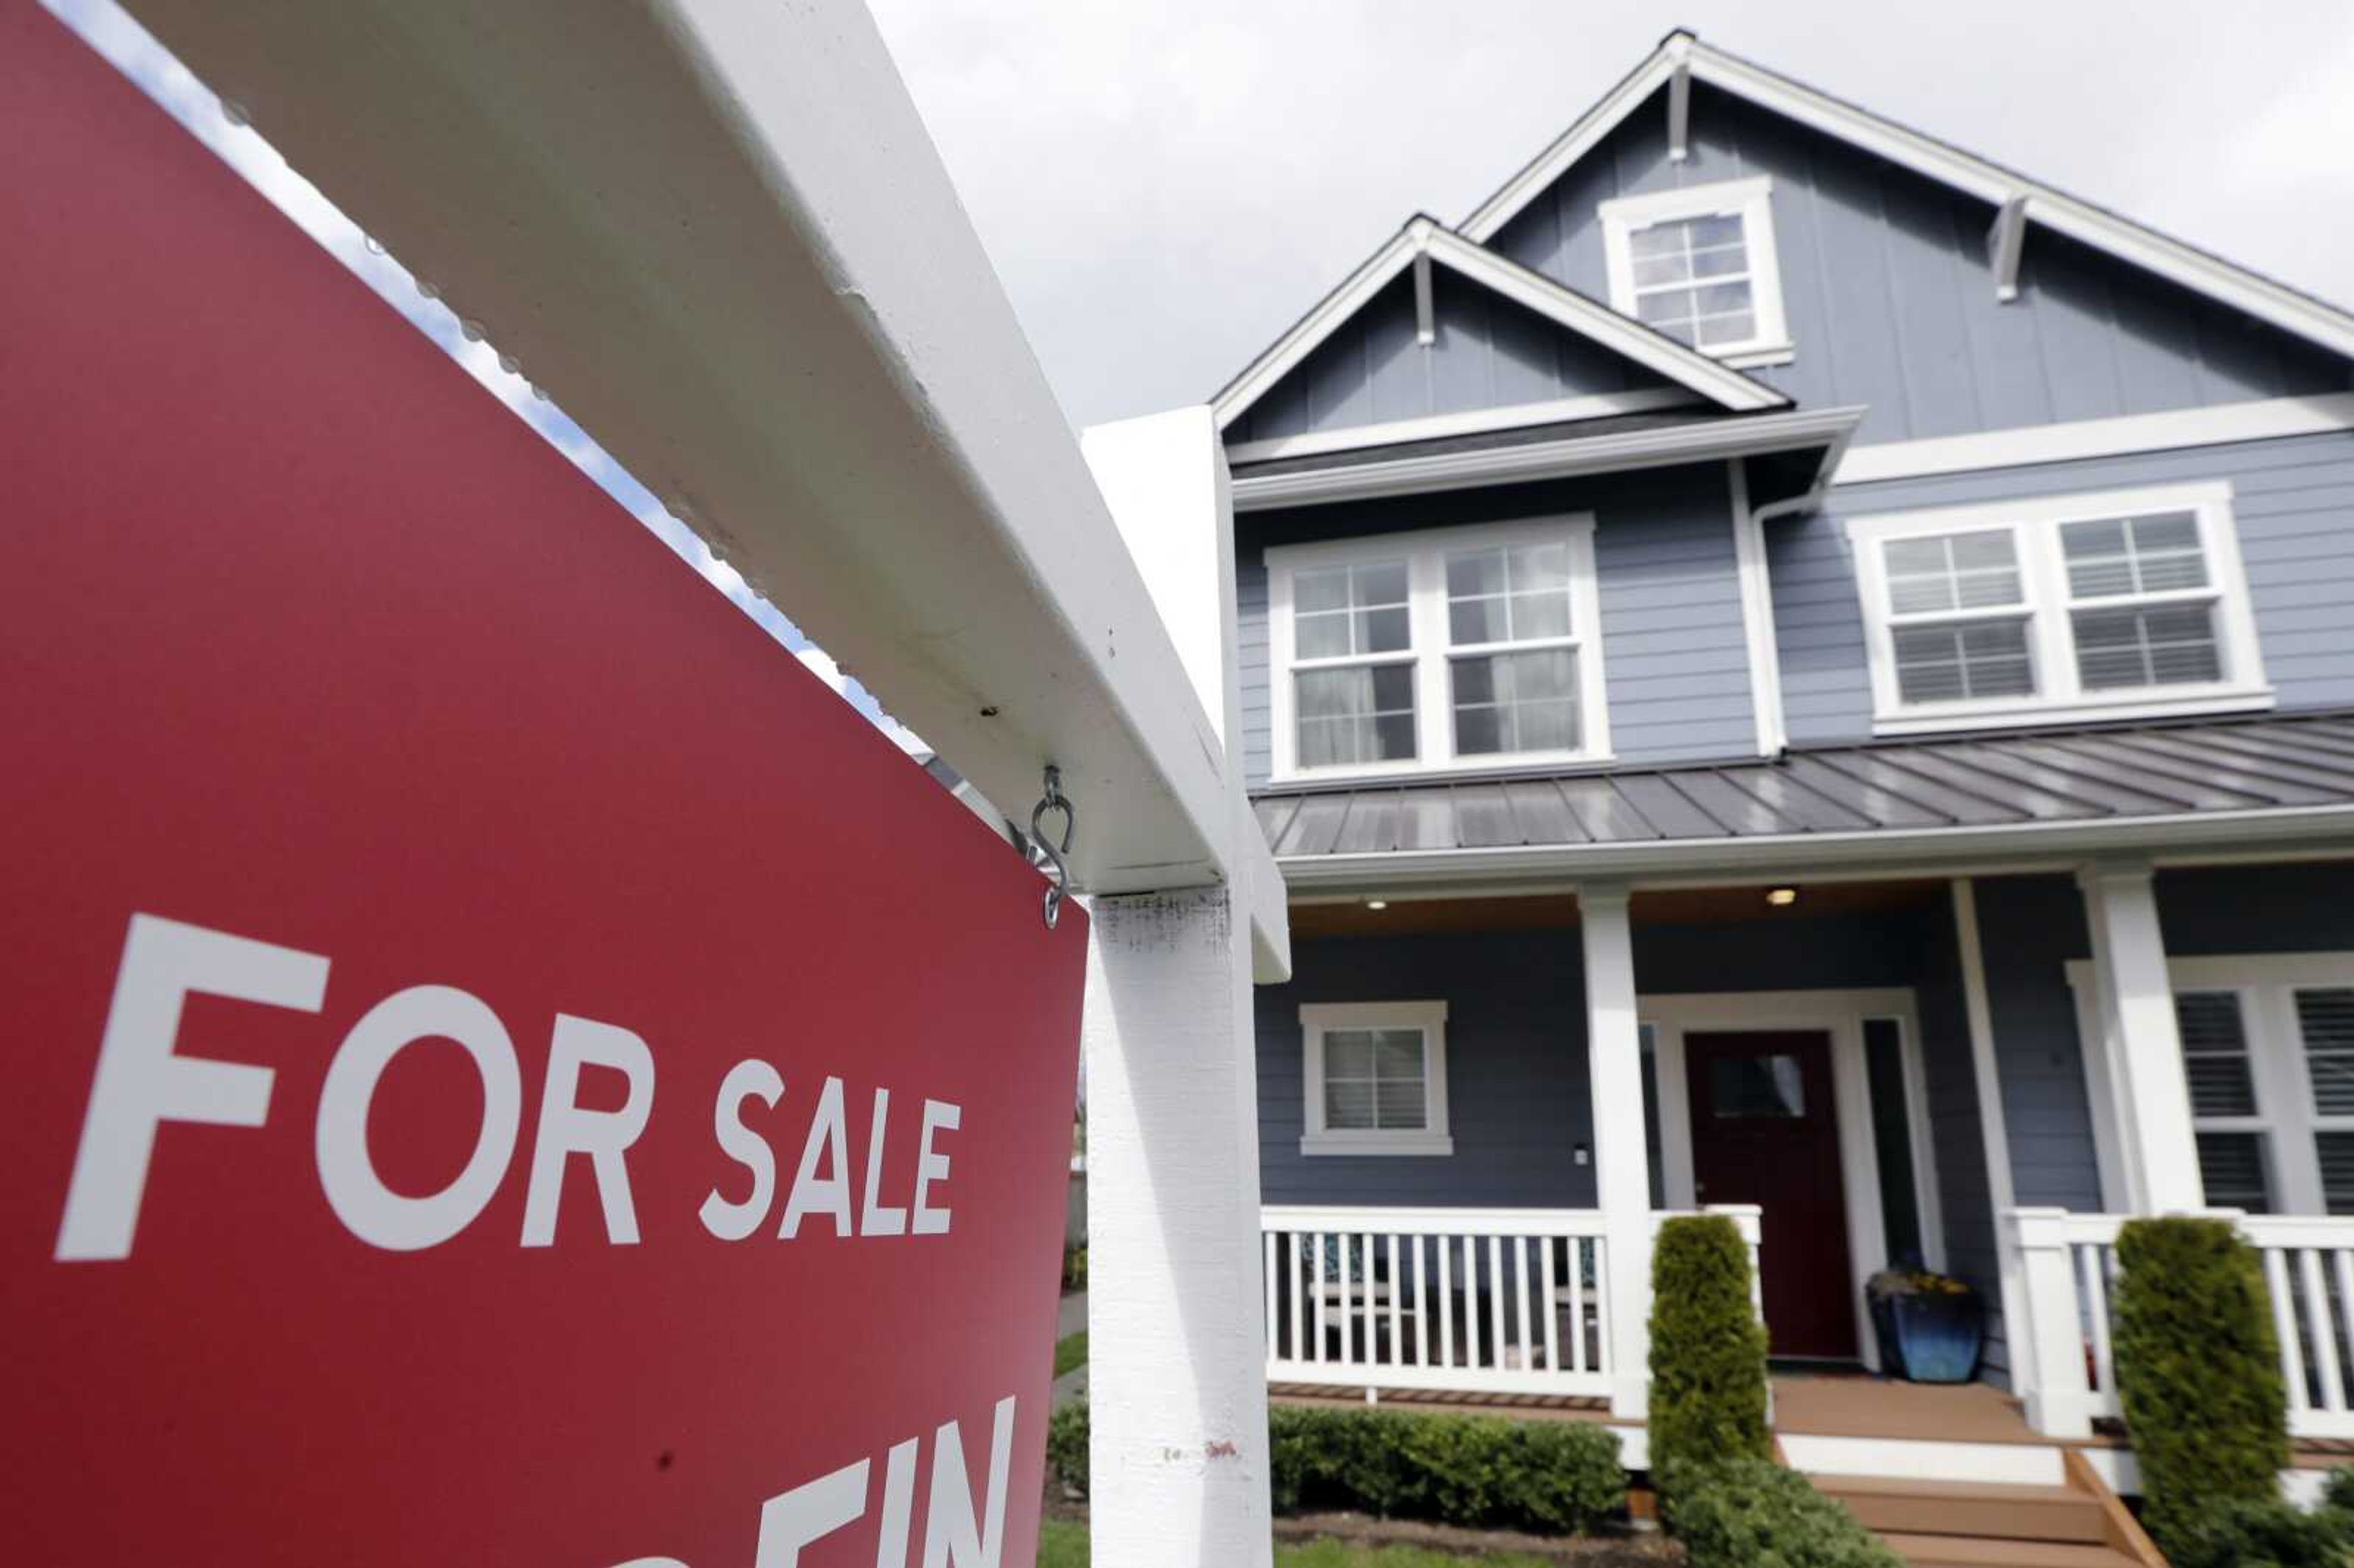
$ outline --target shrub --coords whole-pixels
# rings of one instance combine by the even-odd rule
[[[1269,1413],[1271,1494],[1277,1512],[1313,1509],[1354,1509],[1384,1516],[1419,1518],[1469,1527],[1510,1528],[1567,1534],[1587,1532],[1623,1506],[1627,1483],[1615,1436],[1601,1427],[1564,1422],[1531,1422],[1363,1409],[1277,1405]]]
[[[2324,1508],[2354,1514],[2354,1467],[2340,1467],[2330,1471],[2324,1483],[2322,1504]]]
[[[1685,1466],[1678,1470],[1678,1488],[1670,1502],[1669,1523],[1685,1544],[1690,1568],[1901,1568],[1900,1560],[1840,1504],[1818,1493],[1805,1477],[1764,1459],[1743,1458]]]
[[[1766,1333],[1752,1305],[1748,1248],[1730,1218],[1713,1215],[1676,1217],[1661,1224],[1654,1255],[1649,1424],[1652,1474],[1662,1493],[1672,1489],[1676,1470],[1729,1460],[1767,1458],[1772,1450],[1767,1421]]]
[[[1066,1247],[1064,1255],[1061,1287],[1066,1293],[1085,1291],[1087,1287],[1087,1249],[1084,1245]]]
[[[1603,1427],[1564,1422],[1515,1423],[1500,1419],[1357,1409],[1276,1405],[1269,1412],[1269,1489],[1275,1512],[1289,1514],[1306,1509],[1342,1509],[1471,1527],[1511,1528],[1564,1534],[1587,1533],[1625,1502],[1627,1478],[1617,1460],[1617,1438]],[[1053,1413],[1048,1425],[1047,1461],[1050,1473],[1079,1497],[1088,1492],[1088,1415],[1081,1403]]]
[[[2145,1522],[2161,1550],[2173,1556],[2194,1539],[2195,1526],[2237,1501],[2268,1502],[2278,1496],[2277,1473],[2289,1463],[2285,1398],[2266,1288],[2258,1256],[2226,1221],[2174,1217],[2129,1221],[2119,1234],[2115,1359],[2126,1420],[2137,1453],[2146,1495]]]
[[[2354,1516],[2328,1504],[2310,1514],[2285,1499],[2276,1498],[2264,1500],[2239,1499],[2215,1507],[2194,1520],[2177,1525],[2166,1549],[2173,1568],[2343,1568],[2354,1562]]]
[[[1083,1499],[1088,1495],[1090,1432],[1088,1407],[1083,1400],[1053,1411],[1047,1426],[1046,1460],[1048,1473],[1076,1497]]]

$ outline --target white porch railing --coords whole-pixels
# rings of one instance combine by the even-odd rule
[[[1267,1373],[1271,1382],[1375,1390],[1380,1387],[1609,1398],[1613,1391],[1614,1359],[1608,1271],[1628,1266],[1649,1274],[1649,1257],[1613,1258],[1601,1211],[1274,1205],[1262,1209]],[[1754,1280],[1760,1228],[1755,1208],[1716,1209],[1735,1220],[1751,1249]]]
[[[2126,1216],[2073,1213],[2058,1209],[2020,1209],[2007,1214],[2009,1241],[2020,1254],[2020,1306],[2029,1322],[2013,1328],[2014,1378],[2035,1429],[2054,1436],[2084,1436],[2096,1419],[2120,1416],[2113,1334],[2115,1243]],[[2354,1437],[2349,1385],[2354,1367],[2354,1217],[2253,1216],[2224,1212],[2262,1255],[2288,1399],[2290,1431],[2300,1437]]]

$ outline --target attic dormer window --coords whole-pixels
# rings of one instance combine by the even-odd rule
[[[1606,201],[1599,209],[1606,242],[1611,302],[1616,309],[1675,339],[1739,366],[1785,363],[1792,355],[1782,302],[1772,223],[1770,178],[1762,177],[1651,193]]]

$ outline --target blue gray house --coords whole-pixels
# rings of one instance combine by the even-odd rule
[[[1863,1282],[1901,1262],[1959,1276],[1988,1305],[1980,1379],[1910,1427],[1785,1420],[1784,1444],[1808,1468],[2060,1485],[2072,1451],[2129,1488],[2109,1342],[2110,1248],[2124,1216],[2211,1208],[2238,1210],[2270,1267],[2299,1436],[2354,1436],[2347,1312],[2354,1303],[2354,315],[1679,32],[1459,225],[1416,216],[1236,377],[1214,401],[1233,482],[1239,662],[1254,806],[1290,886],[1296,978],[1258,993],[1257,1036],[1269,1374],[1282,1393],[1584,1408],[1640,1432],[1649,1238],[1658,1213],[1725,1206],[1754,1237],[1776,1356],[1831,1370],[1882,1367]],[[1781,1384],[1785,1416],[1882,1388],[1860,1375]]]

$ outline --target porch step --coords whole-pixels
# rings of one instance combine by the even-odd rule
[[[2096,1498],[2065,1486],[2030,1486],[1900,1478],[1813,1476],[1817,1489],[1842,1502],[1868,1527],[1883,1534],[2098,1545],[2106,1541],[2101,1507]]]
[[[1912,1568],[2137,1568],[2137,1560],[2106,1546],[1943,1535],[1882,1532],[1881,1539]]]

